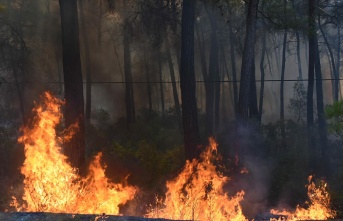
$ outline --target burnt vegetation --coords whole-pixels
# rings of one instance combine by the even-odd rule
[[[65,4],[72,0],[0,0],[0,211],[8,210],[12,194],[21,188],[23,177],[19,170],[24,160],[23,146],[16,141],[22,133],[21,126],[30,124],[31,109],[42,93],[47,90],[65,101],[64,120],[57,129],[59,133],[77,121],[80,128],[76,133],[76,138],[65,145],[69,147],[65,152],[73,166],[77,167],[82,175],[87,165],[98,152],[103,152],[103,163],[107,165],[106,173],[111,180],[120,182],[125,181],[142,189],[134,200],[121,208],[123,214],[143,216],[148,205],[165,192],[165,182],[176,176],[187,160],[199,157],[211,136],[219,143],[218,150],[221,156],[220,171],[233,179],[225,187],[230,196],[243,188],[246,193],[243,209],[249,219],[273,206],[286,205],[292,207],[305,202],[307,178],[311,174],[328,182],[332,208],[337,211],[337,218],[343,218],[343,115],[341,71],[343,6],[342,1],[300,0],[226,0],[209,1],[205,0],[168,0],[74,0],[72,10]],[[205,190],[212,190],[210,182]],[[244,167],[249,173],[241,173]]]

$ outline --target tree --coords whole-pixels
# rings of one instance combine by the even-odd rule
[[[123,35],[124,57],[124,62],[125,84],[125,93],[126,113],[127,123],[130,124],[135,122],[135,111],[134,96],[132,79],[131,64],[131,54],[130,50],[131,32],[131,26],[129,20],[127,1],[128,0],[123,0],[123,14],[124,18],[123,31]]]
[[[67,141],[64,151],[69,158],[72,166],[81,169],[85,159],[85,135],[84,108],[83,87],[80,54],[78,20],[77,1],[63,0],[59,0],[61,21],[62,37],[63,65],[64,78],[65,96],[65,108],[64,112],[65,126],[68,128],[77,122],[78,128],[71,140]]]
[[[282,138],[285,139],[285,134],[284,115],[284,86],[285,70],[286,56],[287,38],[287,34],[288,32],[287,27],[284,31],[283,41],[282,58],[281,76],[280,89],[280,114],[281,126],[281,130]],[[284,0],[284,18],[286,22],[287,15],[286,10],[287,4],[287,0]]]
[[[300,49],[300,36],[299,31],[297,28],[295,31],[296,39],[296,44],[297,58],[298,66],[299,78],[301,81],[303,77],[302,76],[301,60]],[[295,19],[297,19],[299,14],[300,14],[299,11],[296,6],[294,0],[291,0],[291,2],[293,10],[295,10]]]
[[[308,46],[309,44],[308,51],[308,57],[309,61],[308,66],[308,77],[307,100],[307,119],[308,141],[308,147],[311,154],[311,161],[310,166],[314,173],[315,172],[317,171],[315,159],[316,158],[315,153],[316,151],[312,148],[315,148],[314,135],[314,125],[313,102],[314,79],[314,56],[315,50],[314,52],[315,39],[314,35],[315,31],[314,4],[314,0],[309,0],[308,3],[309,16],[308,23]]]
[[[195,84],[194,61],[194,30],[195,8],[195,0],[183,0],[182,16],[181,39],[181,53],[180,76],[181,95],[182,103],[182,115],[183,119],[184,139],[185,153],[186,159],[191,160],[199,157],[200,152],[198,146],[200,137],[199,134],[198,121],[196,101],[195,92],[196,89]]]
[[[247,5],[247,16],[246,33],[244,45],[243,56],[242,61],[241,76],[238,106],[238,116],[241,123],[246,124],[249,116],[249,110],[250,98],[251,94],[250,92],[252,76],[254,73],[254,53],[256,37],[257,10],[258,8],[258,0],[250,0],[246,3]]]
[[[206,123],[207,135],[210,136],[214,135],[214,131],[218,128],[219,118],[219,112],[220,90],[220,83],[219,68],[218,49],[217,32],[218,28],[217,19],[214,14],[215,5],[212,2],[211,9],[208,9],[208,6],[205,6],[209,19],[211,28],[210,41],[211,41],[210,45],[209,66],[207,77],[203,80],[208,81],[205,83],[206,97]]]
[[[261,79],[261,83],[259,101],[258,116],[258,120],[261,124],[263,110],[264,96],[264,91],[265,81],[264,83],[265,77],[265,64],[266,46],[266,37],[267,37],[266,33],[267,31],[265,26],[262,22],[262,36],[261,38],[262,44],[260,64]],[[263,6],[265,1],[263,1],[262,4]]]
[[[330,166],[327,145],[328,141],[327,140],[327,129],[325,115],[323,96],[322,75],[321,71],[320,52],[319,54],[318,42],[317,33],[315,33],[314,49],[315,55],[315,63],[316,89],[316,95],[318,119],[319,135],[321,151],[320,162],[323,162],[319,165],[321,165],[320,171],[321,175],[326,175],[326,176],[330,175]]]
[[[237,113],[238,109],[238,88],[237,81],[236,68],[236,64],[235,47],[234,34],[232,24],[229,24],[229,32],[230,50],[230,57],[232,73],[233,87],[234,106],[234,112]]]
[[[165,38],[165,45],[166,55],[168,63],[169,69],[172,85],[173,96],[176,114],[180,131],[182,130],[181,113],[181,111],[179,99],[176,82],[175,77],[174,66],[171,54],[168,35],[166,29]]]
[[[86,102],[85,115],[85,119],[88,125],[90,123],[91,109],[91,100],[92,102],[91,95],[91,68],[91,64],[89,46],[89,41],[88,34],[86,28],[86,24],[84,12],[83,1],[79,0],[80,18],[80,26],[83,38],[83,44],[85,56],[85,60],[86,66],[85,64],[86,76]]]

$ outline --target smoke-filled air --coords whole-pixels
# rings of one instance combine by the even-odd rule
[[[225,0],[0,0],[0,220],[39,216],[51,219],[54,214],[68,215],[69,219],[106,220],[117,215],[139,220],[258,221],[331,220],[343,218],[343,97],[341,76],[343,48],[343,2],[338,0]]]

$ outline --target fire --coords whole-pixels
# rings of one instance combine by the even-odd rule
[[[100,163],[101,153],[97,155],[89,167],[89,175],[82,179],[78,174],[75,168],[71,167],[67,160],[67,157],[62,154],[61,147],[63,140],[69,139],[76,125],[63,136],[57,136],[55,128],[60,122],[62,115],[60,109],[64,102],[54,97],[51,93],[45,92],[42,104],[36,106],[33,110],[35,114],[33,121],[32,127],[23,127],[23,135],[17,140],[24,144],[25,154],[25,160],[20,172],[24,175],[24,192],[22,197],[23,203],[20,203],[14,196],[12,204],[19,211],[37,212],[92,213],[119,214],[119,204],[124,204],[133,198],[136,192],[136,188],[134,187],[111,183],[105,175],[104,169]]]
[[[286,220],[326,220],[330,218],[334,218],[335,214],[335,211],[330,209],[330,196],[327,190],[327,184],[322,180],[318,188],[312,181],[312,176],[309,176],[308,179],[309,184],[307,185],[309,202],[308,200],[308,209],[302,208],[298,205],[295,211],[291,212],[284,210],[280,211],[272,209],[271,212],[273,214],[282,215],[288,218]]]
[[[223,189],[223,185],[230,179],[224,176],[216,170],[216,166],[213,164],[213,160],[219,159],[212,153],[217,151],[217,145],[214,139],[210,139],[210,144],[201,156],[200,162],[194,159],[192,162],[188,161],[180,174],[173,180],[166,183],[167,189],[164,202],[162,207],[161,202],[157,202],[155,207],[147,215],[147,217],[162,218],[184,220],[224,221],[231,220],[247,220],[242,213],[242,209],[239,203],[243,200],[244,192],[242,191],[238,192],[234,197],[230,198],[228,196]]]

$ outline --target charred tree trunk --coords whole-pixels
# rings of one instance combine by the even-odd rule
[[[196,102],[196,96],[195,98],[196,91],[194,67],[194,32],[195,10],[195,0],[188,0],[183,2],[182,16],[181,35],[181,57],[180,76],[180,80],[182,104],[182,109],[184,134],[185,156],[187,160],[191,160],[200,156],[200,151],[198,146],[200,138],[199,134],[198,121],[197,109]]]
[[[92,80],[91,75],[91,66],[90,62],[91,62],[90,58],[89,43],[88,34],[86,30],[86,25],[84,11],[83,4],[83,0],[79,0],[80,15],[81,31],[83,38],[83,42],[85,57],[86,80],[86,99],[85,116],[85,120],[88,125],[90,123],[91,111],[91,83]]]
[[[257,16],[258,0],[248,0],[247,3],[248,8],[246,30],[246,34],[242,62],[241,75],[241,79],[239,97],[238,107],[239,109],[238,113],[239,115],[239,119],[243,125],[247,125],[249,115],[250,91],[250,84],[252,77],[254,73],[254,52],[256,37],[256,26]]]
[[[68,156],[72,166],[81,169],[84,163],[85,157],[85,133],[84,110],[83,85],[81,66],[80,55],[78,20],[77,1],[63,0],[59,0],[61,20],[62,38],[63,64],[64,77],[65,97],[66,102],[65,105],[65,110],[64,114],[65,124],[67,128],[76,123],[78,124],[78,130],[70,141],[66,143],[65,153]]]
[[[135,109],[132,78],[131,65],[130,41],[131,37],[130,28],[130,24],[128,16],[127,7],[127,0],[123,0],[124,14],[123,38],[124,56],[124,64],[125,86],[125,93],[126,113],[126,117],[128,125],[129,125],[135,122]]]

